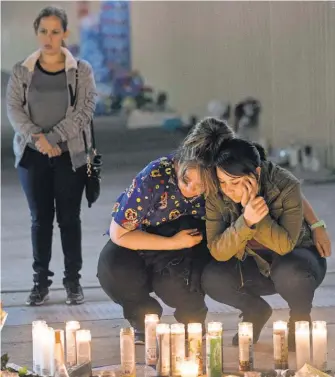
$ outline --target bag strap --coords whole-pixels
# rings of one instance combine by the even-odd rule
[[[92,142],[92,149],[94,154],[96,154],[96,149],[95,136],[93,119],[92,118],[90,125],[91,136]],[[80,61],[79,60],[77,61],[76,78],[75,90],[74,99],[74,108],[76,105],[78,94],[78,70]],[[83,136],[85,148],[85,153],[88,154],[88,148],[86,136],[85,132],[83,130]]]

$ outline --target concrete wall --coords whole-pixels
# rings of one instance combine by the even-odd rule
[[[265,134],[276,145],[284,145],[291,139],[312,143],[323,147],[335,145],[335,13],[334,2],[197,2],[133,2],[132,7],[133,45],[133,65],[138,67],[154,86],[168,90],[174,105],[183,111],[203,113],[209,100],[213,98],[222,98],[235,102],[247,95],[254,95],[260,99],[264,107],[262,119]],[[335,155],[332,156],[334,166]]]
[[[247,95],[257,96],[263,103],[262,125],[265,135],[275,145],[284,145],[291,139],[314,144],[330,151],[335,144],[335,2],[173,2],[133,1],[132,6],[132,54],[133,66],[140,70],[148,82],[156,88],[168,91],[172,105],[184,114],[195,113],[201,116],[205,114],[207,102],[215,97],[235,103]],[[14,2],[2,1],[2,69],[9,69],[15,61],[23,58],[36,47],[31,24],[41,7],[51,2]],[[78,35],[75,2],[53,2],[61,5],[68,11],[72,33],[70,41],[77,41]],[[100,2],[91,2],[93,10],[98,8]],[[335,152],[331,158],[335,166]]]

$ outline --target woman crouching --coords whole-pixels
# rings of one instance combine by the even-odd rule
[[[272,309],[261,296],[272,295],[278,293],[287,302],[290,309],[289,328],[289,350],[295,350],[294,333],[294,322],[299,321],[310,321],[312,303],[315,291],[324,279],[326,271],[326,260],[321,257],[313,243],[311,231],[303,216],[303,201],[299,181],[287,171],[266,160],[264,150],[252,143],[237,139],[222,142],[218,149],[212,151],[212,161],[213,173],[220,189],[206,197],[206,230],[209,248],[214,260],[205,269],[202,276],[202,285],[205,293],[215,300],[241,310],[244,321],[254,323],[254,344],[258,341],[262,329],[272,314]],[[238,338],[235,334],[233,345],[238,345]]]

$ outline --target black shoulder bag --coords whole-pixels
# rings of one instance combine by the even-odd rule
[[[92,121],[91,119],[90,128],[92,142],[91,144],[92,146],[91,151],[89,150],[86,136],[85,131],[83,131],[83,138],[85,147],[85,151],[87,159],[87,170],[85,186],[85,192],[88,203],[88,207],[91,208],[92,204],[96,202],[100,195],[101,171],[103,162],[102,159],[102,155],[97,153],[95,138],[93,119]],[[76,79],[75,100],[77,97],[78,77],[78,67],[76,71]],[[79,60],[78,62],[78,66],[79,68]]]

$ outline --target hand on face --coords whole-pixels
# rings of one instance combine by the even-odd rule
[[[242,192],[241,205],[244,207],[252,200],[257,196],[258,190],[258,184],[255,178],[247,176],[245,176],[242,185]]]
[[[258,223],[269,213],[269,209],[264,199],[264,198],[259,196],[252,199],[248,202],[245,208],[244,214],[243,214],[246,224],[250,227]]]
[[[258,183],[256,179],[252,177],[245,177],[245,181],[243,183],[243,191],[241,203],[245,209],[244,213],[244,217],[247,224],[250,227],[258,223],[269,213],[269,209],[263,197],[257,196],[259,188]]]

